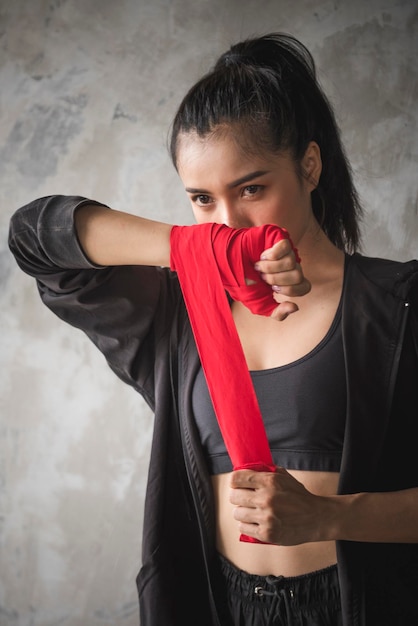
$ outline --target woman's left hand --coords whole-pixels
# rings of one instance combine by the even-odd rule
[[[411,488],[390,492],[362,492],[342,495],[326,496],[316,495],[309,491],[284,468],[278,467],[275,472],[258,472],[250,470],[235,470],[231,476],[231,491],[230,502],[235,505],[234,517],[239,523],[239,531],[262,542],[286,546],[316,541],[341,540],[389,543],[418,543],[418,488]]]
[[[276,472],[260,472],[249,470],[237,470],[232,473],[230,502],[235,505],[234,517],[239,523],[239,531],[243,534],[254,538],[262,542],[288,546],[309,542],[328,540],[326,529],[328,525],[324,523],[328,511],[327,506],[328,498],[315,495],[310,492],[284,468],[278,467]]]

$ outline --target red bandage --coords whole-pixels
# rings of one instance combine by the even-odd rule
[[[244,304],[255,314],[269,316],[278,305],[273,298],[271,286],[266,283],[254,267],[255,263],[260,260],[261,253],[282,239],[290,239],[288,232],[284,229],[274,225],[266,225],[259,227],[245,228],[236,230],[223,225],[213,224],[211,230],[213,255],[224,287],[233,299],[240,301]],[[299,259],[296,249],[294,249],[298,263]],[[252,284],[247,284],[248,280]]]
[[[170,268],[177,272],[209,391],[221,432],[234,469],[252,469],[258,471],[275,471],[275,465],[272,458],[260,410],[225,290],[229,292],[232,298],[243,302],[253,313],[268,315],[278,306],[273,297],[271,288],[262,279],[253,266],[260,258],[261,253],[283,238],[289,238],[287,231],[273,225],[234,230],[224,225],[210,223],[192,226],[173,226],[171,233],[171,249]],[[258,542],[252,538],[242,535],[241,541]],[[251,285],[246,285],[246,278],[256,282]]]

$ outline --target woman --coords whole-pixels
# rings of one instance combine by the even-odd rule
[[[270,316],[256,315],[237,298],[231,301],[231,311],[262,412],[276,471],[234,470],[220,434],[176,273],[169,270],[173,232],[181,233],[170,225],[111,210],[85,198],[57,196],[39,199],[17,211],[11,223],[10,246],[21,268],[37,279],[43,301],[60,317],[85,331],[102,352],[117,375],[140,392],[156,414],[144,524],[143,565],[138,578],[141,625],[203,625],[326,624],[350,626],[418,623],[418,610],[414,598],[418,577],[418,468],[415,459],[418,395],[418,264],[365,258],[358,253],[361,211],[330,105],[316,81],[314,63],[305,47],[289,35],[272,34],[239,43],[222,55],[213,70],[196,84],[185,97],[175,117],[171,137],[172,158],[190,200],[197,224],[213,223],[240,230],[272,223],[288,230],[299,257],[287,238],[265,248],[254,266],[278,305]],[[242,534],[256,542],[239,540]]]

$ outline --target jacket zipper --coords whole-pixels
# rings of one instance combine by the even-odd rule
[[[404,302],[404,309],[402,315],[401,325],[399,337],[397,343],[395,354],[394,363],[392,368],[391,373],[389,384],[389,398],[388,409],[390,414],[392,405],[398,370],[404,338],[406,326],[409,315],[409,302],[408,301]]]

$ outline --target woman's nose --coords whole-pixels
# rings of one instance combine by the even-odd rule
[[[237,208],[234,204],[230,203],[223,203],[218,206],[217,217],[217,222],[224,224],[232,228],[239,228],[250,227],[254,225],[251,220],[250,216],[244,213]]]

